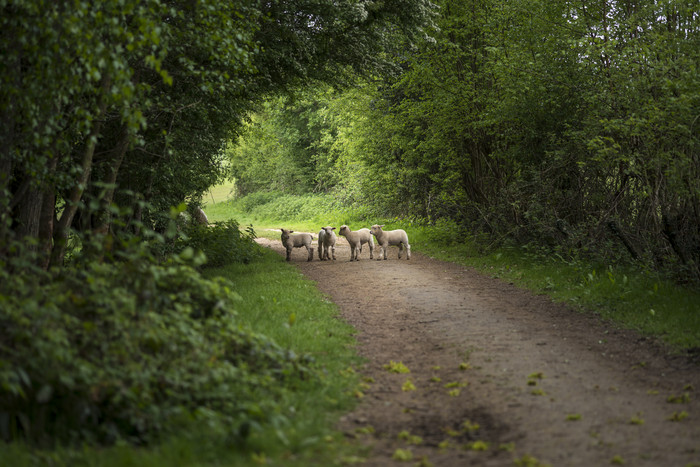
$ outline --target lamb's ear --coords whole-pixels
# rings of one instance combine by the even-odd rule
[[[296,231],[291,230],[287,231],[290,233],[294,233]]]
[[[336,228],[337,227],[332,227],[332,230],[335,230]]]
[[[386,225],[381,225],[378,227],[382,228]]]

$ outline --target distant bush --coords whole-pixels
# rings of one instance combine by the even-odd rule
[[[286,195],[278,197],[267,203],[259,206],[254,211],[255,214],[269,220],[284,221],[308,220],[332,214],[340,207],[333,196],[321,194],[310,194],[306,195]]]
[[[251,226],[241,233],[238,223],[234,220],[229,220],[217,224],[208,226],[190,222],[183,226],[179,237],[172,246],[174,252],[179,253],[188,248],[203,252],[206,258],[206,267],[217,267],[232,263],[242,263],[247,264],[259,255],[259,248],[254,240],[256,235]]]
[[[91,263],[83,269],[66,269],[57,277],[9,273],[4,264],[0,271],[0,437],[5,440],[22,439],[41,445],[83,442],[111,443],[121,439],[134,443],[148,443],[179,420],[207,418],[209,425],[220,426],[232,440],[243,438],[254,426],[284,416],[284,409],[277,406],[284,381],[311,376],[307,359],[285,351],[268,338],[243,329],[237,322],[235,309],[237,297],[225,280],[206,280],[183,259],[195,256],[190,248],[163,265],[154,264],[148,255],[133,256],[131,261],[109,264]]]
[[[432,225],[425,225],[424,230],[429,241],[448,246],[458,243],[464,243],[469,236],[465,229],[456,222],[446,218],[440,218],[433,222]]]
[[[273,192],[261,191],[259,192],[255,192],[236,199],[235,204],[242,212],[249,213],[253,212],[256,208],[271,202],[277,198],[284,196],[279,192]]]

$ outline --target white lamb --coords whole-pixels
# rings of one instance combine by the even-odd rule
[[[335,246],[337,239],[337,237],[334,231],[335,227],[328,226],[323,228],[319,231],[318,240],[318,252],[320,260],[331,260],[331,255],[329,255],[329,249],[332,254],[332,260],[336,260],[335,251]]]
[[[355,231],[351,231],[347,225],[340,226],[339,234],[345,237],[350,245],[351,249],[351,256],[350,261],[359,260],[358,257],[362,250],[362,245],[365,243],[369,244],[370,252],[370,259],[373,259],[374,241],[369,229],[365,228]]]
[[[290,234],[294,232],[293,230],[281,229],[281,240],[286,250],[286,260],[290,261],[291,252],[293,248],[306,247],[308,254],[308,261],[312,261],[313,255],[313,248],[311,247],[313,236],[307,233],[302,233],[291,236]]]
[[[383,259],[387,260],[387,252],[388,246],[395,245],[399,246],[398,258],[400,259],[404,248],[406,249],[407,255],[407,260],[410,260],[411,255],[410,248],[408,241],[408,237],[405,231],[400,229],[389,231],[383,231],[382,228],[385,225],[376,225],[376,224],[371,227],[371,233],[375,236],[380,247],[381,248],[378,260],[380,260],[383,252]]]

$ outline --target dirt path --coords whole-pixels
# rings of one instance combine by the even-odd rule
[[[364,249],[359,262],[349,262],[349,248],[341,237],[336,261],[319,261],[316,251],[313,262],[306,262],[306,251],[295,250],[291,260],[338,305],[344,318],[358,330],[359,351],[368,361],[362,372],[369,381],[359,408],[342,419],[340,429],[372,449],[365,465],[503,466],[522,465],[596,466],[621,464],[633,466],[700,466],[700,363],[668,355],[663,347],[632,332],[622,330],[495,279],[488,278],[468,269],[414,253],[411,261],[397,260],[397,248],[391,248],[388,261],[369,260],[369,252]],[[402,362],[411,373],[393,373],[384,368],[391,362]],[[414,457],[408,464],[392,458],[399,448]],[[261,240],[270,247],[283,252],[280,242]],[[416,390],[401,390],[408,380]],[[676,396],[678,404],[667,401]]]

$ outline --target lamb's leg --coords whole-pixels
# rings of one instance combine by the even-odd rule
[[[402,254],[403,250],[403,243],[399,243],[398,245],[399,249],[398,254],[398,259],[401,259]]]
[[[290,261],[291,252],[291,248],[286,248],[286,261]]]
[[[332,256],[332,260],[336,260],[335,251],[335,246],[332,246],[331,248]]]
[[[321,244],[319,244],[318,248],[318,252],[319,260],[323,260],[323,249]]]
[[[406,245],[407,255],[407,260],[410,260],[411,254],[410,248],[410,244],[408,244]]]
[[[370,251],[370,259],[373,259],[374,255],[373,256],[374,249],[374,245],[372,241],[370,239],[370,242],[368,242]]]
[[[306,261],[312,261],[313,257],[313,248],[308,246],[306,246],[308,253],[308,260]]]

